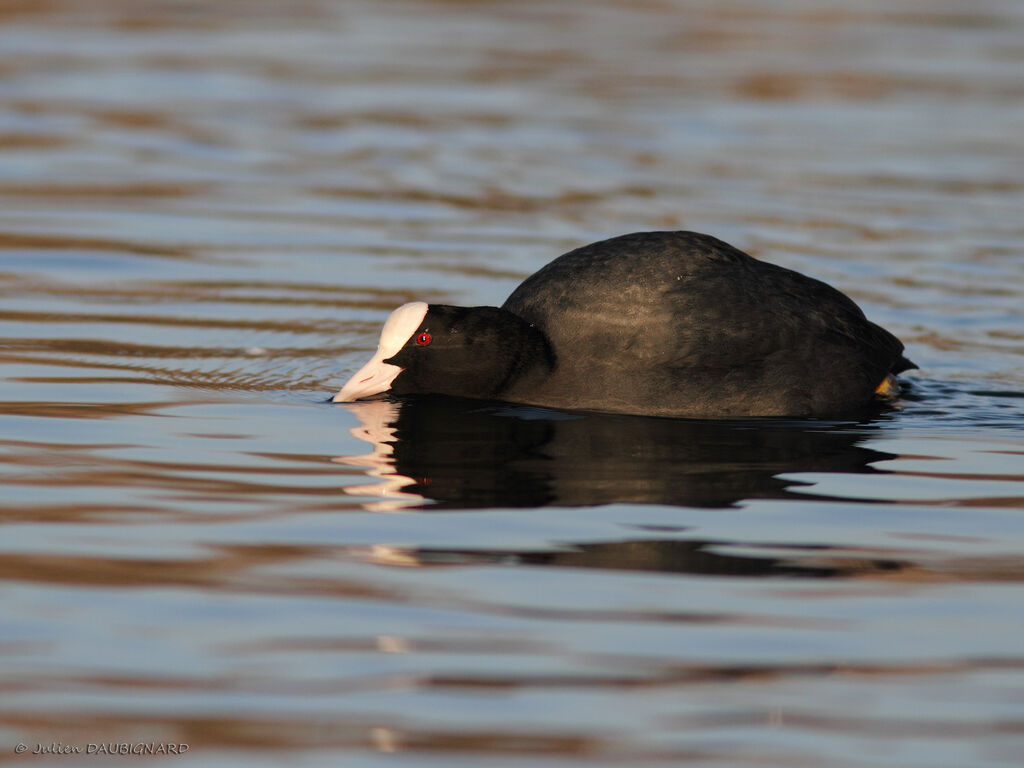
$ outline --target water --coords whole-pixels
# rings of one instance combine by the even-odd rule
[[[0,761],[67,767],[86,757],[29,754],[40,746],[87,750],[91,744],[188,744],[187,754],[146,757],[149,765],[467,765],[1008,766],[1024,764],[1024,216],[1024,7],[1009,0],[960,6],[922,2],[528,2],[110,2],[88,5],[61,0],[0,10]],[[701,423],[561,413],[517,406],[432,402],[333,405],[324,401],[369,356],[386,313],[407,300],[497,305],[525,275],[572,247],[626,231],[693,228],[837,285],[904,341],[919,370],[901,407],[867,423]],[[123,765],[126,757],[90,756],[89,765]]]

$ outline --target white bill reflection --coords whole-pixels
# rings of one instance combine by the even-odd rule
[[[359,425],[349,430],[352,435],[371,444],[372,452],[363,455],[334,457],[332,461],[341,464],[364,467],[367,475],[373,478],[379,478],[379,482],[348,486],[343,489],[350,495],[375,497],[374,501],[363,502],[363,507],[369,511],[384,512],[395,512],[421,505],[425,499],[422,495],[402,490],[415,484],[415,479],[396,473],[393,458],[395,431],[391,425],[396,421],[398,414],[398,405],[385,401],[348,402],[342,405],[360,420]]]

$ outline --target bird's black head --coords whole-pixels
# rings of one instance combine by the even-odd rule
[[[520,390],[540,381],[550,372],[554,364],[553,355],[545,336],[513,313],[493,307],[461,307],[445,305],[429,305],[419,302],[401,307],[393,313],[383,329],[377,355],[344,386],[334,401],[351,401],[388,391],[394,394],[440,394],[476,398],[498,398],[512,390]]]

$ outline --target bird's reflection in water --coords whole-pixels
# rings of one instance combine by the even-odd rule
[[[474,509],[639,503],[697,507],[730,507],[748,499],[808,498],[790,489],[804,484],[778,475],[806,472],[873,473],[872,463],[895,456],[859,445],[872,434],[872,426],[780,421],[710,422],[591,413],[571,413],[533,407],[432,396],[345,404],[361,423],[351,433],[373,445],[369,454],[333,459],[340,463],[365,467],[373,482],[346,488],[351,494],[374,497],[364,505],[375,512],[408,509]],[[403,565],[452,562],[452,555],[475,561],[514,557],[520,563],[737,575],[835,575],[836,568],[789,564],[767,557],[738,557],[709,551],[714,542],[646,538],[641,540],[574,544],[566,552],[452,552],[403,549],[399,557]],[[377,547],[378,558],[387,561],[387,553]]]
[[[871,426],[831,425],[819,422],[710,422],[591,413],[570,413],[533,407],[440,397],[421,397],[345,404],[361,421],[351,432],[374,447],[368,455],[335,458],[335,462],[363,466],[375,482],[347,488],[351,494],[376,496],[387,503],[381,508],[469,509],[503,507],[580,506],[625,502],[710,507],[732,506],[745,499],[795,497],[789,489],[801,484],[777,476],[784,473],[815,472],[871,473],[871,463],[895,456],[859,445],[870,436]]]

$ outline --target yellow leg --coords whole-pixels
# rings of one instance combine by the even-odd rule
[[[895,399],[899,394],[900,389],[897,378],[893,374],[888,374],[878,386],[875,391],[875,395],[882,399]]]

